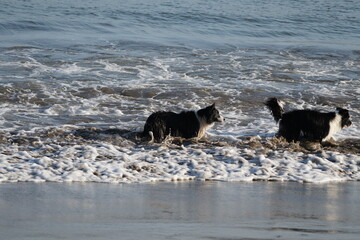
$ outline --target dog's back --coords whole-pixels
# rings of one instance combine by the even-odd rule
[[[204,108],[197,111],[184,111],[178,114],[171,112],[156,112],[150,115],[145,124],[143,133],[142,134],[143,137],[152,137],[153,141],[160,142],[165,139],[166,136],[170,135],[175,137],[190,138],[196,138],[201,139],[205,134],[207,129],[211,127],[216,122],[223,122],[224,119],[216,108],[215,103],[210,106]]]
[[[297,141],[302,139],[320,142],[327,141],[338,131],[343,128],[351,125],[350,117],[347,109],[337,108],[337,112],[324,113],[314,110],[296,110],[284,113],[282,102],[275,98],[270,98],[265,104],[271,112],[276,122],[279,122],[279,128],[278,135],[286,138],[287,141]]]
[[[171,112],[156,112],[150,115],[145,124],[143,133],[143,137],[150,136],[150,132],[152,132],[155,141],[160,142],[165,139],[166,136],[169,135],[176,137],[190,138],[197,137],[200,126],[199,122],[194,111],[185,111],[178,114]]]
[[[279,135],[285,137],[289,141],[297,141],[302,138],[313,141],[320,142],[328,135],[330,126],[329,123],[335,116],[335,112],[327,113],[323,113],[313,110],[307,110],[296,110],[284,113],[282,116],[279,126]]]

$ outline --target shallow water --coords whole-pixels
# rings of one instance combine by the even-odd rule
[[[3,238],[12,240],[19,239],[123,239],[250,239],[315,239],[319,240],[332,239],[358,239],[360,219],[359,204],[360,185],[354,182],[322,184],[280,183],[257,182],[253,183],[192,182],[188,183],[129,184],[65,184],[47,183],[39,184],[25,183],[0,185],[0,214],[8,217],[0,219],[0,228]]]
[[[177,166],[184,161],[201,160],[208,164],[210,159],[217,166],[225,161],[246,163],[249,150],[254,158],[266,158],[281,166],[283,158],[296,163],[320,158],[325,170],[318,173],[319,166],[315,165],[307,169],[312,177],[289,177],[276,170],[270,175],[282,180],[318,181],[358,180],[359,152],[360,83],[359,78],[360,46],[358,40],[360,36],[359,1],[271,1],[201,1],[114,1],[88,2],[78,1],[46,2],[34,0],[29,1],[2,1],[0,12],[0,142],[0,181],[63,181],[66,175],[72,174],[78,163],[100,165],[95,156],[102,155],[109,169],[126,169],[122,165],[142,163],[149,156],[153,168],[162,168],[166,178],[155,175],[144,178],[138,177],[123,180],[121,173],[112,178],[114,182],[131,182],[168,179],[226,179],[242,180],[251,179],[255,171],[240,169],[246,176],[232,177],[216,174],[209,168],[202,174],[174,173],[170,167],[163,170],[163,166]],[[235,144],[252,137],[262,142],[271,142],[278,128],[263,103],[269,97],[281,97],[287,104],[286,109],[316,108],[325,111],[334,111],[337,106],[349,109],[353,125],[334,136],[341,147],[323,148],[322,156],[301,150],[294,153],[293,149],[281,148],[280,153],[262,154],[255,148]],[[153,111],[164,110],[179,111],[204,107],[215,102],[226,119],[225,123],[210,129],[208,139],[214,142],[224,142],[221,147],[204,150],[203,145],[191,145],[190,150],[176,150],[167,146],[144,147],[145,143],[132,142],[120,134],[97,134],[92,141],[75,140],[72,132],[95,128],[104,131],[111,129],[135,133],[141,131],[146,119]],[[343,161],[351,172],[340,176],[328,173],[328,163]],[[76,178],[68,177],[68,181],[102,181],[81,168]],[[44,161],[65,166],[52,169],[46,164],[36,164]],[[232,153],[219,158],[219,150]],[[45,136],[53,130],[54,136]],[[168,163],[158,165],[157,160]],[[124,153],[131,157],[124,160]]]

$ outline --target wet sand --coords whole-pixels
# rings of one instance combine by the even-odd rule
[[[0,133],[0,144],[15,144],[23,147],[22,149],[27,150],[42,144],[58,144],[62,146],[66,145],[87,144],[99,141],[121,146],[129,147],[136,145],[148,145],[148,140],[140,138],[140,132],[137,132],[125,129],[102,129],[93,127],[73,130],[69,131],[54,128],[41,131],[25,136],[8,136]],[[307,141],[294,142],[288,143],[284,138],[270,137],[259,138],[258,136],[243,136],[233,140],[219,138],[203,139],[199,141],[195,140],[191,140],[174,137],[167,138],[164,142],[169,147],[175,147],[183,145],[196,145],[205,147],[222,146],[234,146],[238,148],[264,149],[265,153],[271,150],[275,150],[295,152],[303,152],[305,153],[322,151],[322,150],[339,152],[346,154],[360,154],[360,139],[349,138],[338,141],[334,141],[326,142],[321,144]]]
[[[308,184],[289,182],[257,182],[245,183],[189,181],[191,182],[145,184],[108,184],[88,183],[84,184],[44,183],[34,183],[0,184],[0,225],[1,239],[145,239],[232,239],[337,239],[358,239],[360,232],[360,182],[353,182],[318,184]]]

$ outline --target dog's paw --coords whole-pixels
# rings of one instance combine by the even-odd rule
[[[319,142],[303,141],[305,142],[301,142],[300,145],[300,146],[309,151],[317,151],[321,149],[321,144]]]
[[[338,144],[334,139],[331,138],[330,140],[322,142],[321,145],[325,147],[335,147],[339,146],[339,142]]]

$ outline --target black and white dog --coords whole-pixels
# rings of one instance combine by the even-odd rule
[[[296,110],[285,113],[283,108],[284,104],[283,102],[275,98],[271,98],[266,101],[265,105],[269,108],[276,122],[279,122],[279,128],[278,135],[284,137],[288,142],[292,141],[305,140],[320,142],[329,141],[334,134],[345,127],[348,127],[352,124],[349,118],[350,118],[348,110],[340,108],[337,108],[335,112],[324,113],[314,110]]]
[[[173,112],[166,112],[162,111],[151,114],[146,121],[142,135],[144,137],[151,137],[151,141],[160,142],[164,140],[168,135],[176,137],[188,138],[194,138],[201,139],[205,134],[207,129],[213,126],[215,122],[223,122],[224,119],[216,108],[214,104],[205,108],[201,109],[197,111],[184,111],[178,114]]]

